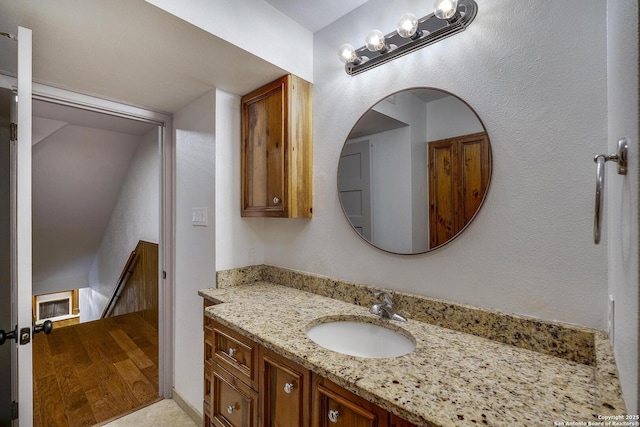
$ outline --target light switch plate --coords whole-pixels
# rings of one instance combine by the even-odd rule
[[[192,207],[192,226],[208,226],[208,207]]]

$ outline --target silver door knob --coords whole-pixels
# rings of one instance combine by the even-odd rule
[[[338,422],[339,412],[338,410],[329,410],[328,412],[328,416],[329,420],[333,423],[337,423]]]
[[[232,414],[235,408],[233,405],[231,405],[227,407],[227,412],[230,414]]]
[[[228,350],[228,354],[230,357],[234,357],[235,353],[236,355],[237,349],[233,348],[229,348]]]
[[[290,394],[291,394],[294,388],[294,384],[290,383],[285,383],[284,388],[285,393]]]
[[[274,197],[273,199],[273,203],[275,204],[279,204],[280,203],[280,199],[278,197]]]

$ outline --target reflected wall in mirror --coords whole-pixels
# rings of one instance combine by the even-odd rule
[[[338,166],[338,193],[345,216],[363,239],[382,250],[399,254],[419,254],[435,249],[449,242],[461,233],[476,215],[485,198],[490,181],[492,160],[490,143],[486,130],[477,114],[462,100],[453,94],[433,88],[416,88],[395,93],[376,104],[362,116],[352,129],[343,147]]]

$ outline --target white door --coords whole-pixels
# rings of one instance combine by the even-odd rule
[[[341,154],[338,169],[338,184],[339,196],[345,213],[354,228],[369,242],[373,242],[372,227],[370,165],[370,158],[369,141],[365,140],[346,144]]]
[[[14,316],[17,320],[18,329],[17,362],[17,396],[19,421],[13,423],[22,427],[29,427],[33,425],[32,374],[32,258],[31,176],[32,76],[32,33],[29,29],[18,27],[18,44],[17,141],[14,145],[15,150],[12,177],[15,177],[15,184],[11,183],[15,192],[12,209],[12,240],[13,252],[12,261],[14,274],[12,278],[13,291]]]

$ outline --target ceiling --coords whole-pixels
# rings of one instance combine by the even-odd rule
[[[327,0],[323,1],[311,0],[264,0],[309,30],[314,33],[355,9],[369,0]]]
[[[33,77],[35,81],[109,98],[167,113],[174,113],[209,91],[218,88],[234,94],[244,94],[283,75],[285,71],[142,0],[93,0],[89,1],[61,0],[51,1],[22,0],[2,2],[0,17],[0,31],[16,33],[19,25],[33,30]],[[0,71],[15,74],[15,59],[9,49],[1,49],[0,54]]]
[[[174,113],[209,91],[217,88],[235,94],[244,94],[283,75],[285,71],[142,0],[94,0],[88,1],[66,0],[46,1],[36,0],[2,1],[0,17],[0,32],[16,33],[19,25],[33,30],[33,75],[35,81],[90,94],[98,95],[163,112]],[[312,32],[323,27],[362,4],[367,0],[265,0]],[[13,41],[7,39],[0,44],[0,73],[15,74],[15,49],[8,47]]]
[[[175,113],[204,94],[216,88],[235,94],[244,94],[281,76],[285,71],[142,0],[59,0],[53,1],[22,0],[2,2],[0,9],[0,32],[16,33],[19,25],[33,30],[33,73],[34,81],[168,113]],[[51,283],[61,278],[80,278],[77,283],[85,282],[141,135],[149,132],[151,125],[48,103],[36,100],[33,111],[33,218],[34,246],[33,263],[34,285]],[[312,32],[317,31],[366,2],[366,0],[264,0]],[[0,36],[0,74],[15,75],[17,50],[13,40]]]

